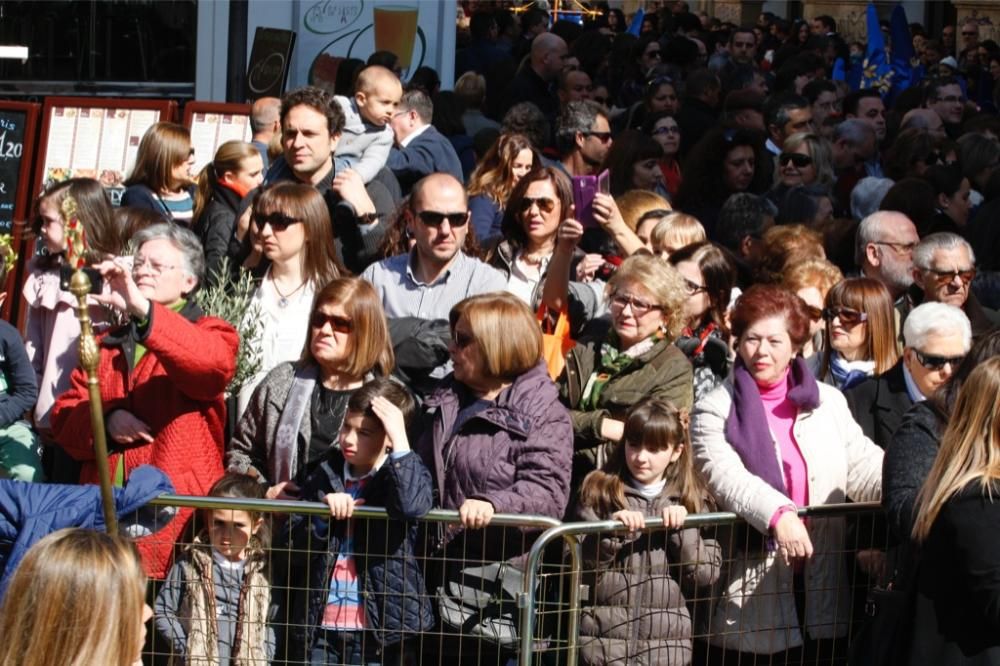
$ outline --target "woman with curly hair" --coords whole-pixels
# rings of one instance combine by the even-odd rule
[[[471,220],[478,241],[484,242],[500,235],[505,205],[518,181],[532,169],[541,165],[539,156],[528,138],[520,134],[508,133],[501,135],[476,167],[470,177],[468,191]]]

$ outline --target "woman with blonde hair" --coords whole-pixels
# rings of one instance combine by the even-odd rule
[[[307,317],[308,342],[297,362],[282,362],[270,370],[254,390],[227,449],[226,465],[229,470],[254,475],[270,484],[269,498],[284,495],[295,496],[298,478],[321,460],[329,447],[335,444],[351,394],[370,377],[391,375],[395,362],[388,326],[378,293],[369,282],[356,277],[339,277],[318,291]]]
[[[826,323],[823,352],[817,378],[838,388],[843,391],[859,383],[869,376],[879,375],[891,369],[898,359],[899,353],[895,324],[895,314],[892,299],[886,287],[878,280],[863,277],[845,279],[831,288],[826,297],[823,317]]]
[[[802,358],[809,358],[824,349],[823,340],[823,308],[827,294],[833,286],[842,281],[844,277],[839,268],[824,258],[808,258],[792,264],[785,269],[782,276],[782,285],[800,297],[806,303],[806,310],[810,320],[810,337],[804,344],[801,352]]]
[[[832,188],[836,180],[832,158],[832,149],[829,142],[816,134],[801,132],[790,135],[783,144],[782,151],[777,159],[774,180],[778,187],[790,188],[795,186],[817,184],[828,189]]]
[[[1000,548],[995,527],[1000,517],[1000,503],[996,500],[1000,485],[1000,384],[1000,358],[993,357],[975,368],[962,386],[943,437],[938,454],[918,497],[912,536],[920,546],[920,556],[915,583],[915,606],[907,661],[900,663],[957,665],[1000,663],[1000,639],[997,630],[1000,593],[996,582],[1000,576]]]
[[[312,186],[284,180],[259,192],[254,200],[250,231],[264,258],[267,266],[252,302],[259,310],[258,334],[251,343],[261,350],[261,369],[240,391],[237,402],[238,413],[242,414],[256,386],[272,368],[281,363],[297,359],[301,353],[308,334],[308,321],[314,295],[332,280],[345,274],[346,270],[337,259],[328,208],[321,194]]]
[[[30,548],[12,576],[0,612],[0,666],[142,666],[141,654],[146,634],[145,624],[152,616],[152,609],[144,603],[146,580],[136,547],[124,538],[92,530],[62,529],[44,537]]]
[[[520,134],[502,134],[475,168],[469,179],[468,193],[472,224],[478,241],[486,242],[500,235],[505,206],[519,180],[532,169],[541,165],[540,158],[528,138]]]
[[[668,259],[674,253],[688,245],[705,242],[707,238],[704,228],[698,220],[692,216],[678,211],[673,211],[658,220],[649,235],[649,246],[653,253],[663,259]]]
[[[160,214],[165,221],[172,221],[190,227],[194,216],[196,190],[191,171],[194,163],[194,149],[191,144],[189,130],[180,124],[159,122],[151,126],[141,139],[132,171],[124,183],[126,188],[120,205],[152,209]]]
[[[198,177],[198,194],[194,217],[194,230],[204,246],[206,262],[206,280],[213,284],[223,258],[228,256],[230,270],[235,274],[242,263],[243,234],[237,233],[241,201],[263,181],[263,161],[256,147],[246,142],[234,140],[222,144],[217,150],[213,160],[204,167]]]
[[[789,267],[808,259],[826,259],[822,234],[803,225],[772,226],[763,235],[763,242],[756,270],[757,283],[780,283],[785,270]]]

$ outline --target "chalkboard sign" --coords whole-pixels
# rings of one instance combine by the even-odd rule
[[[296,33],[292,31],[259,27],[256,30],[247,73],[247,88],[251,101],[266,97],[282,97],[287,80]]]
[[[11,234],[14,230],[16,221],[23,221],[27,211],[27,198],[35,140],[38,105],[9,102],[1,102],[0,107],[0,234]]]

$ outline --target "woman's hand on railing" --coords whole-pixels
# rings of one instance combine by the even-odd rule
[[[493,505],[487,501],[472,499],[466,499],[459,508],[459,516],[463,526],[468,529],[478,529],[486,527],[491,521],[495,511]]]
[[[786,564],[790,564],[793,559],[806,558],[811,557],[814,551],[812,543],[805,525],[794,511],[788,511],[779,518],[773,530],[779,553]]]

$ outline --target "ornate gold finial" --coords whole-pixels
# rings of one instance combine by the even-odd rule
[[[84,255],[87,248],[87,241],[84,227],[79,219],[77,203],[72,195],[68,194],[61,201],[60,209],[64,222],[65,232],[67,244],[66,257],[71,267],[78,269],[85,265]]]

